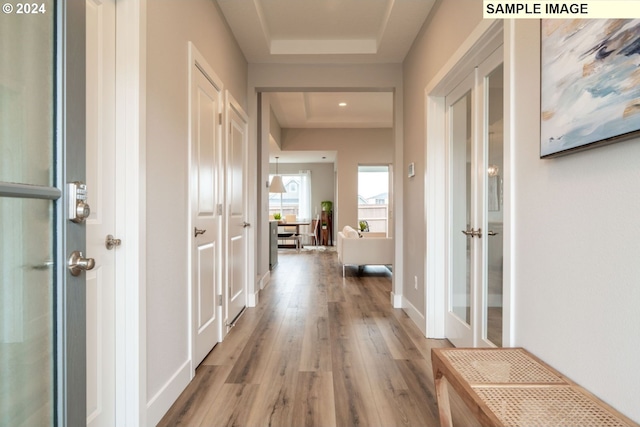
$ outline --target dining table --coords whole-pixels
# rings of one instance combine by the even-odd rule
[[[300,235],[300,226],[306,226],[311,224],[311,222],[307,220],[298,220],[294,222],[290,222],[278,221],[278,238],[284,240],[288,238],[293,238],[294,234],[296,236]],[[278,244],[278,248],[287,248],[292,247],[296,248],[298,245],[302,246],[301,242],[298,240],[296,244],[292,245]],[[281,228],[285,227],[295,227],[295,232],[281,232]]]

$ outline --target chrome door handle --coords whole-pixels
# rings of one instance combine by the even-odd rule
[[[121,239],[115,239],[113,235],[109,234],[106,238],[105,241],[105,245],[108,250],[112,250],[114,247],[122,245],[121,244]]]
[[[469,237],[476,237],[481,238],[482,236],[482,231],[480,227],[478,230],[473,229],[469,230],[461,230],[463,234],[464,234]]]
[[[252,224],[245,222],[242,223],[243,228],[246,228],[250,226]]]
[[[194,237],[196,237],[205,233],[206,231],[206,229],[199,229],[194,227]]]
[[[68,267],[72,276],[78,276],[82,271],[91,270],[95,267],[95,260],[92,258],[84,258],[82,252],[78,251],[72,252],[68,261]]]

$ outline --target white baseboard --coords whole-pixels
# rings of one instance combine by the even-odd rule
[[[271,277],[270,278],[271,274],[269,269],[260,279],[260,284],[259,289],[263,289],[270,283]]]
[[[403,296],[401,295],[395,294],[394,292],[390,292],[390,301],[392,305],[393,308],[402,308],[403,306]]]
[[[160,390],[147,402],[147,419],[148,425],[156,426],[173,404],[188,385],[192,378],[191,365],[191,361],[187,360],[174,374]]]
[[[407,299],[403,297],[402,300],[402,308],[425,336],[426,336],[426,320],[425,316],[416,309]]]

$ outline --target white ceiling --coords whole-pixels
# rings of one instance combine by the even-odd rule
[[[389,92],[281,92],[270,94],[270,100],[275,115],[282,128],[389,128],[393,126],[393,94]]]
[[[248,62],[255,63],[397,63],[402,62],[436,0],[218,0],[219,5]]]
[[[253,63],[352,64],[357,63],[402,63],[436,0],[216,0],[248,62]],[[393,126],[393,94],[388,92],[280,92],[271,94],[274,113],[282,128],[376,128]],[[276,152],[274,147],[270,154],[271,161],[278,154],[282,163],[299,162],[311,158],[317,161],[334,162],[336,153],[326,152],[302,153]],[[346,102],[346,107],[339,107],[338,102]]]

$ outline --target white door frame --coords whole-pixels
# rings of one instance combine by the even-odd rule
[[[118,172],[116,176],[116,220],[115,235],[122,239],[122,245],[116,254],[115,289],[116,320],[115,327],[116,364],[115,395],[116,420],[115,425],[129,427],[147,425],[146,360],[146,192],[146,10],[147,0],[116,0],[116,143],[115,155]]]
[[[425,90],[426,180],[425,193],[425,221],[427,225],[425,271],[426,336],[430,338],[445,338],[445,298],[447,274],[446,254],[442,248],[447,248],[448,234],[447,230],[448,212],[443,207],[447,204],[446,177],[447,172],[446,111],[445,96],[485,58],[504,42],[502,20],[483,20],[474,30],[427,86]],[[505,307],[507,312],[510,303],[506,296],[509,285],[509,278],[505,276]],[[509,245],[505,244],[505,260],[509,259]],[[503,339],[503,345],[508,346],[511,340]],[[510,104],[506,101],[504,108],[508,110]],[[505,146],[509,145],[509,140],[506,136]]]

